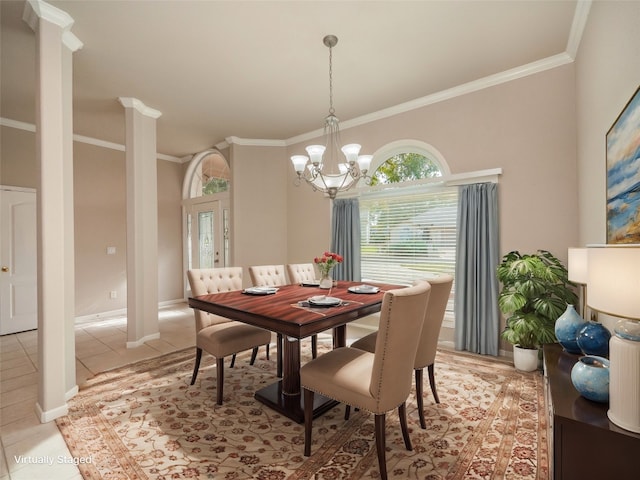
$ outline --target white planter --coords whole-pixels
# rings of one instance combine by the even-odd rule
[[[516,369],[522,371],[529,372],[537,370],[539,362],[539,354],[538,349],[525,349],[514,345],[513,348],[513,353],[514,365]]]

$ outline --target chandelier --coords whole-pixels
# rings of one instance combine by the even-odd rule
[[[361,144],[347,144],[340,148],[347,160],[338,164],[339,172],[325,172],[323,157],[326,152],[331,166],[338,163],[338,152],[340,141],[339,120],[335,115],[333,104],[332,69],[332,48],[338,43],[338,38],[333,35],[326,35],[323,40],[324,45],[329,48],[329,96],[330,104],[329,113],[324,122],[324,145],[309,145],[305,149],[309,155],[295,155],[290,157],[297,175],[296,185],[300,184],[302,180],[306,181],[314,190],[326,193],[333,200],[338,192],[347,190],[355,186],[360,178],[369,179],[367,172],[370,166],[372,155],[359,155]]]

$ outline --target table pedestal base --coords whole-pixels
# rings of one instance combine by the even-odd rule
[[[259,390],[255,393],[255,398],[262,403],[300,424],[304,423],[304,408],[303,395],[299,394],[293,395],[284,395],[282,388],[282,381],[277,382]],[[316,393],[314,396],[313,419],[325,413],[339,403],[322,395]]]

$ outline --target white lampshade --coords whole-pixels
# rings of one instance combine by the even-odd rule
[[[568,277],[569,281],[580,284],[587,284],[588,251],[587,248],[568,248]]]
[[[588,304],[590,308],[608,314],[629,319],[640,320],[640,245],[609,245],[605,246],[588,246],[588,267],[587,282],[589,290]]]
[[[291,157],[291,158],[294,168],[296,172],[303,172],[307,163],[307,161],[310,159],[306,156],[302,155],[295,155]]]
[[[311,145],[306,147],[306,150],[313,164],[318,164],[322,162],[322,157],[325,150],[325,145]]]
[[[321,177],[319,176],[315,178],[312,182],[316,187],[320,189],[329,188],[339,188],[344,185],[345,186],[352,182],[347,178],[348,174],[344,173],[342,174],[325,174]]]
[[[373,156],[371,155],[359,155],[358,158],[358,163],[360,170],[364,173],[365,173],[369,170],[372,160]]]
[[[346,158],[348,163],[352,165],[357,161],[358,155],[362,145],[356,144],[346,144],[341,149],[344,154]]]
[[[621,318],[615,328],[615,333],[609,343],[610,376],[609,391],[609,409],[607,413],[609,420],[620,427],[640,434],[640,338],[638,325],[640,318],[640,245],[609,245],[597,247],[588,246],[588,269],[589,307]]]

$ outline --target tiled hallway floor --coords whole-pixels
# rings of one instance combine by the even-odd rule
[[[65,464],[57,458],[70,459],[71,455],[54,421],[41,424],[35,412],[38,376],[37,330],[0,336],[0,480],[53,480],[82,479],[78,469],[72,464]],[[126,317],[122,316],[76,325],[75,329],[76,345],[76,377],[79,388],[89,378],[101,372],[189,347],[195,346],[195,324],[192,310],[183,303],[161,309],[159,313],[160,338],[133,349],[126,349]],[[369,331],[350,324],[347,333],[348,343]],[[53,465],[31,464],[20,459],[41,459],[46,457],[53,458]],[[275,342],[271,345],[275,353]]]
[[[58,457],[71,458],[70,454],[55,422],[41,424],[35,412],[38,376],[37,330],[0,337],[0,437],[1,441],[0,480],[82,479],[76,466],[58,461]],[[195,345],[195,328],[192,310],[183,303],[161,309],[159,313],[160,338],[131,349],[126,349],[126,317],[122,316],[76,325],[75,329],[76,345],[76,377],[78,387],[97,373]],[[54,459],[53,465],[30,464],[20,459],[39,460],[47,456]]]

